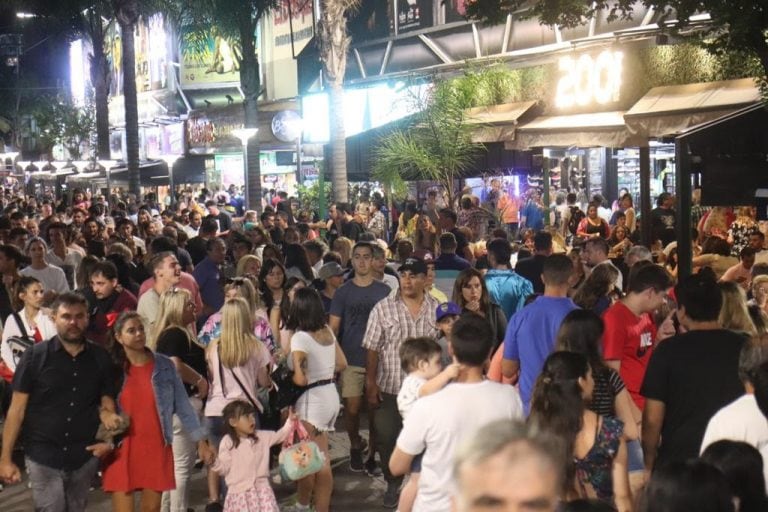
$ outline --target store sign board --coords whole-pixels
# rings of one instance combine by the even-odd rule
[[[190,87],[229,83],[239,83],[240,79],[239,72],[240,61],[242,60],[242,48],[239,41],[225,37],[214,30],[207,34],[187,33],[182,37],[181,48],[181,65],[180,74],[182,87]],[[258,27],[255,37],[256,41],[260,41]],[[257,57],[259,53],[257,48]]]
[[[569,56],[561,58],[559,64],[560,75],[556,92],[555,103],[558,108],[583,107],[594,104],[603,105],[619,102],[622,79],[623,52],[606,50],[595,56],[586,53],[576,58]]]
[[[168,39],[163,14],[156,14],[146,18],[141,18],[136,24],[134,35],[134,44],[137,93],[165,89],[168,85],[168,56],[169,50]],[[122,36],[119,26],[115,23],[110,23],[105,38],[105,50],[107,54],[110,78],[110,96],[118,96],[123,94],[122,45]]]

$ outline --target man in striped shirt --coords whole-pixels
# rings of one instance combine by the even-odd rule
[[[389,472],[388,463],[403,423],[397,408],[397,397],[404,375],[400,362],[399,351],[402,342],[407,338],[428,336],[435,337],[437,333],[435,315],[438,302],[426,292],[427,266],[421,259],[409,258],[400,267],[400,293],[386,298],[376,304],[371,312],[362,345],[367,350],[366,373],[366,390],[369,406],[375,409],[374,422],[376,433],[376,448],[379,452],[388,488],[384,495],[384,506],[390,508],[397,507],[402,477],[396,478]]]

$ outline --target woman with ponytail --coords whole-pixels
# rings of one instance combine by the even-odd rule
[[[627,468],[627,453],[623,433],[623,423],[619,419],[600,416],[585,407],[591,399],[594,388],[594,382],[588,361],[583,355],[571,352],[555,352],[548,357],[534,387],[529,422],[558,436],[563,442],[567,463],[564,496],[566,500],[588,498],[596,498],[612,505],[620,512],[631,512],[632,507]]]

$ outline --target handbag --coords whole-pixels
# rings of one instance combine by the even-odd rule
[[[293,380],[293,371],[289,369],[286,363],[279,363],[271,375],[272,380],[276,387],[275,391],[270,396],[270,405],[278,409],[281,409],[295,405],[301,395],[312,388],[334,383],[335,379],[323,379],[310,383],[306,386],[298,386]]]
[[[279,458],[279,465],[282,478],[296,481],[320,471],[325,463],[325,455],[314,441],[310,440],[307,431],[299,420],[295,419],[290,433],[283,443]]]
[[[29,337],[23,322],[17,312],[12,313],[12,314],[16,322],[21,334],[16,336],[9,337],[7,341],[11,350],[14,363],[18,366],[20,360],[26,350],[35,344],[34,338]]]

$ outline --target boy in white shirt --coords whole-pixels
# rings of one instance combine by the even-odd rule
[[[406,339],[400,347],[400,357],[402,368],[407,373],[397,397],[398,408],[404,422],[414,403],[420,398],[433,393],[443,388],[459,374],[459,365],[455,363],[447,365],[443,370],[441,360],[443,351],[441,347],[434,339],[427,337],[420,337]],[[419,474],[421,470],[421,455],[417,455],[412,462],[409,480],[401,491],[398,507],[399,512],[410,512],[417,493]]]

